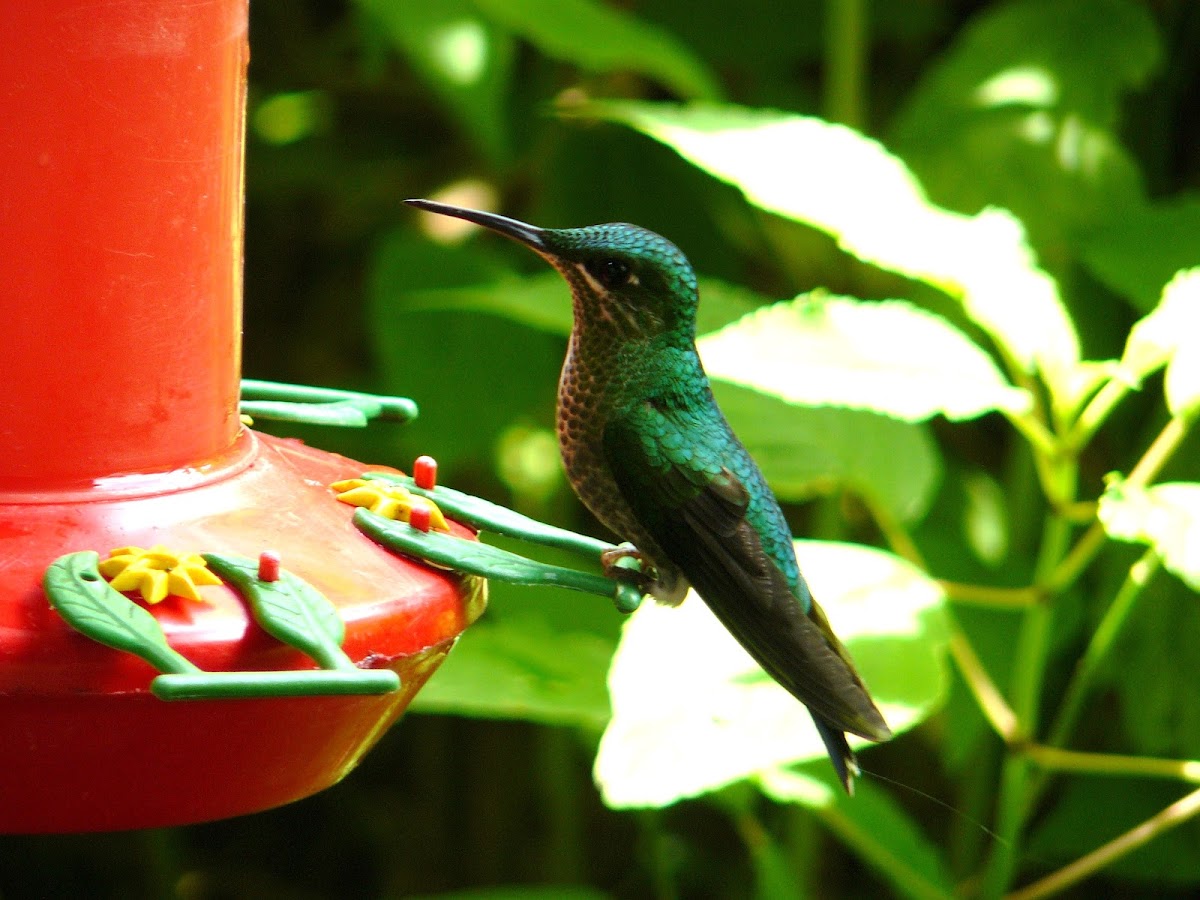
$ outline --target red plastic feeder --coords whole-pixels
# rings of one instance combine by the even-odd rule
[[[0,413],[0,833],[90,831],[183,824],[252,812],[301,798],[340,780],[399,714],[483,605],[477,585],[394,557],[362,536],[328,485],[362,474],[360,463],[248,430],[239,421],[243,137],[247,30],[247,0],[192,4],[163,0],[102,4],[72,0],[0,4],[0,116],[14,124],[0,135],[0,255],[5,261],[0,348],[5,380]],[[149,693],[156,670],[137,657],[95,642],[72,629],[49,603],[42,585],[47,566],[65,553],[158,545],[182,552],[234,554],[257,561],[266,550],[335,605],[345,623],[344,652],[360,669],[392,668],[401,677],[401,690],[381,694],[167,702]],[[172,596],[151,608],[170,645],[204,671],[314,669],[313,659],[267,635],[250,617],[243,595],[224,584],[200,588],[203,603]],[[265,584],[280,578],[268,555],[258,572]]]

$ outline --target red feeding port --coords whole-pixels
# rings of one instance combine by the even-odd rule
[[[0,253],[5,271],[0,300],[0,357],[4,359],[0,428],[0,832],[92,831],[182,824],[256,811],[304,797],[341,779],[405,707],[483,604],[468,582],[394,557],[363,537],[326,485],[361,474],[364,464],[247,430],[239,422],[243,142],[247,53],[247,0],[95,2],[41,0],[0,4],[0,118],[18,125],[0,130]],[[41,582],[48,565],[64,553],[159,545],[183,552],[232,554],[255,559],[268,548],[335,605],[346,624],[343,650],[358,667],[391,667],[402,679],[400,691],[381,695],[165,702],[148,692],[156,670],[135,656],[101,645],[71,629],[49,604]],[[312,669],[314,660],[266,635],[251,619],[241,596],[225,585],[200,587],[203,603],[172,597],[150,608],[173,647],[205,671]]]

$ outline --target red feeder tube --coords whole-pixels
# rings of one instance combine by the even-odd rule
[[[6,264],[0,307],[4,388],[0,412],[0,833],[89,831],[185,824],[260,810],[310,795],[343,777],[404,708],[483,604],[477,584],[394,557],[363,537],[327,485],[362,474],[363,464],[246,430],[239,422],[243,148],[248,2],[38,0],[0,4],[0,117],[14,125],[0,131],[0,253]],[[256,557],[267,548],[277,552],[288,570],[325,595],[345,620],[344,652],[358,668],[391,668],[402,678],[399,692],[375,695],[165,702],[148,691],[156,670],[135,656],[99,644],[71,629],[48,603],[41,581],[48,565],[65,553],[158,545],[182,551]],[[203,603],[171,597],[151,609],[172,647],[204,671],[312,669],[314,660],[260,630],[236,590],[220,584],[201,588]]]

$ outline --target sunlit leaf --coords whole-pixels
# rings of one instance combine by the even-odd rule
[[[922,421],[939,414],[955,420],[969,419],[997,409],[1020,413],[1032,403],[1026,391],[1010,386],[987,354],[943,319],[902,301],[867,302],[815,293],[756,311],[699,342],[702,358],[709,375],[780,397],[790,403],[814,406],[840,406],[877,412],[907,421]]]
[[[719,84],[702,61],[689,48],[663,29],[634,17],[620,9],[592,0],[474,0],[475,5],[489,18],[536,45],[543,53],[593,71],[629,70],[654,78],[684,98],[713,99],[721,94]]]
[[[1160,301],[1153,311],[1135,324],[1130,332],[1120,364],[1124,375],[1135,383],[1169,362],[1179,346],[1189,335],[1200,332],[1200,267],[1179,272],[1163,289]]]
[[[1200,330],[1194,329],[1184,334],[1168,366],[1165,379],[1165,391],[1168,408],[1174,416],[1191,421],[1200,411]],[[1194,306],[1200,310],[1200,296],[1193,296]]]
[[[739,781],[766,769],[826,755],[806,709],[765,675],[694,594],[677,610],[647,603],[628,620],[608,679],[614,714],[602,740],[594,771],[608,805],[615,807],[659,807]],[[944,657],[945,631],[940,587],[916,569],[889,553],[859,545],[798,541],[796,550],[811,586],[849,650],[889,725],[897,734],[913,727],[941,703],[948,685]]]
[[[811,808],[833,833],[873,867],[879,876],[891,883],[900,895],[923,900],[955,897],[954,882],[935,845],[901,807],[872,782],[869,775],[857,783],[854,797],[848,797],[830,774],[812,764],[800,768],[780,768],[763,771],[755,779],[766,795],[781,803],[798,803]]]
[[[782,500],[803,500],[844,488],[882,506],[901,522],[918,521],[929,507],[941,479],[942,467],[939,451],[926,426],[858,410],[793,406],[773,396],[718,380],[713,382],[714,395],[736,433],[759,465],[776,495]]]
[[[1130,210],[1088,235],[1082,244],[1081,259],[1095,276],[1114,290],[1133,301],[1137,308],[1148,312],[1158,302],[1163,285],[1179,270],[1200,265],[1200,195],[1185,194],[1178,197]]]
[[[1106,532],[1115,539],[1151,545],[1162,558],[1164,566],[1179,577],[1194,590],[1200,591],[1200,483],[1190,482],[1163,483],[1147,488],[1131,487],[1118,477],[1111,477],[1106,489],[1100,500],[1098,514]]]
[[[1056,282],[1037,266],[1020,223],[1008,212],[990,208],[970,217],[934,206],[905,165],[878,143],[848,128],[816,119],[772,111],[710,105],[681,106],[632,102],[603,102],[584,106],[584,114],[628,125],[664,143],[707,172],[738,187],[751,202],[766,210],[807,223],[833,235],[844,249],[869,263],[927,282],[960,299],[969,315],[980,324],[1018,365],[1029,372],[1039,367],[1052,386],[1060,384],[1079,361],[1078,337],[1060,299]]]
[[[1153,17],[1143,6],[1125,0],[1022,0],[982,7],[908,97],[891,136],[893,147],[913,168],[934,197],[956,209],[973,212],[992,204],[1012,210],[1042,246],[1060,245],[1114,219],[1142,202],[1141,176],[1133,159],[1114,136],[1123,93],[1144,83],[1158,60],[1160,43]]]

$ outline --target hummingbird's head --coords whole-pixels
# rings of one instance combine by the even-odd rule
[[[574,300],[576,323],[610,329],[623,339],[676,336],[693,341],[698,297],[696,277],[688,260],[674,244],[657,234],[635,225],[616,223],[564,229],[544,229],[492,213],[446,205],[426,200],[407,200],[408,204],[428,211],[464,219],[507,236],[527,246],[551,263],[568,280]]]

